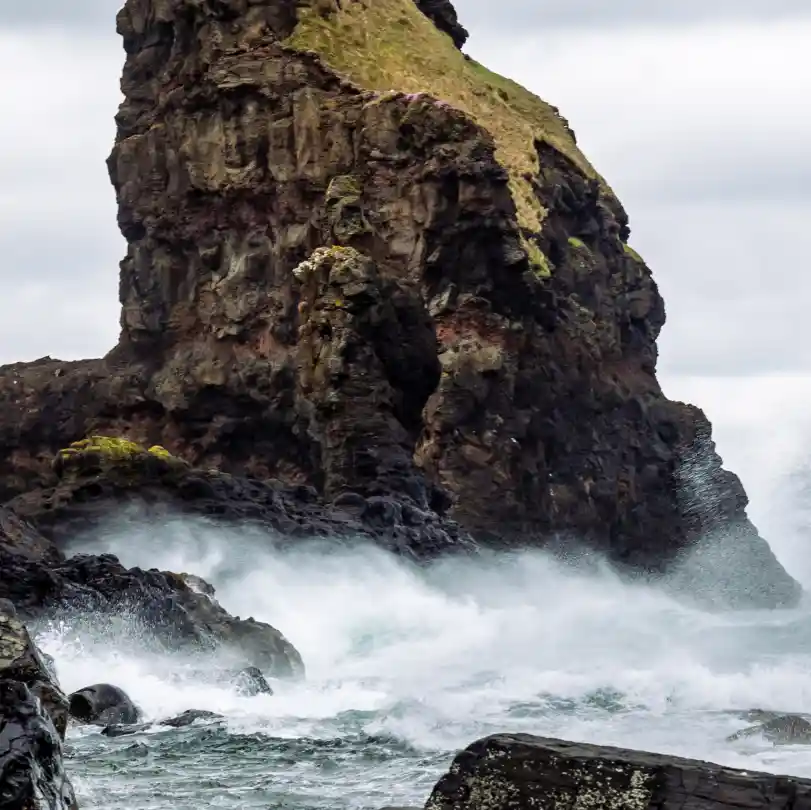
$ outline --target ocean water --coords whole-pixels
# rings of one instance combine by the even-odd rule
[[[220,602],[233,613],[267,621],[281,629],[303,654],[309,675],[303,683],[274,683],[275,696],[244,697],[200,679],[200,661],[158,654],[141,642],[136,629],[51,625],[40,629],[39,642],[55,657],[63,687],[68,691],[103,680],[125,688],[152,720],[195,708],[220,712],[226,720],[177,730],[160,727],[132,737],[106,738],[95,729],[71,729],[67,742],[68,764],[83,808],[146,810],[218,808],[378,808],[388,804],[421,806],[457,751],[484,734],[517,731],[689,756],[747,768],[811,776],[811,746],[774,746],[759,737],[728,743],[725,738],[748,724],[734,712],[754,708],[811,712],[811,602],[791,611],[704,612],[651,585],[623,583],[596,559],[583,568],[562,563],[536,552],[440,562],[421,570],[373,548],[322,543],[275,551],[270,537],[179,522],[108,534],[91,547],[117,552],[124,562],[193,572],[214,582]]]

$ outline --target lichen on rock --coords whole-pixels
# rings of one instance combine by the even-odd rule
[[[185,466],[185,462],[175,457],[162,446],[154,445],[147,449],[135,442],[125,438],[96,435],[92,435],[84,439],[74,442],[58,451],[54,459],[54,471],[61,477],[78,472],[85,474],[93,471],[100,473],[113,469],[123,472],[131,468],[151,463],[166,467]]]

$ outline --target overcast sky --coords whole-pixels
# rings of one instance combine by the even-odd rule
[[[588,156],[615,189],[631,215],[632,243],[651,265],[666,300],[668,319],[661,341],[660,376],[670,396],[698,402],[712,417],[723,456],[743,476],[765,521],[766,478],[811,426],[811,269],[804,237],[811,222],[811,2],[804,0],[502,0],[456,0],[459,17],[472,33],[466,51],[495,69],[514,77],[562,109]],[[125,249],[115,226],[115,205],[104,162],[112,144],[122,53],[115,29],[116,0],[39,0],[35,3],[6,3],[0,12],[0,71],[4,77],[0,140],[0,267],[0,363],[51,354],[67,358],[103,354],[118,338],[117,264]]]

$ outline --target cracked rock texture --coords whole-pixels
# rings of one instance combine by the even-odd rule
[[[34,643],[10,602],[0,599],[0,806],[8,810],[75,810],[76,804],[73,789],[65,773],[62,758],[62,743],[68,723],[68,703],[46,661]]]
[[[484,737],[456,756],[447,774],[439,780],[425,806],[425,810],[523,810],[527,808],[576,807],[580,810],[637,810],[690,807],[696,810],[746,807],[752,810],[806,810],[811,807],[811,780],[728,768],[711,763],[609,747],[542,738],[524,734]]]
[[[801,594],[746,517],[746,492],[716,455],[707,419],[698,408],[666,400],[656,379],[656,340],[665,320],[664,306],[647,265],[629,245],[628,217],[613,192],[580,152],[571,129],[556,109],[460,53],[464,37],[449,0],[127,0],[117,20],[126,53],[116,140],[108,165],[118,201],[118,223],[130,246],[120,268],[121,338],[104,359],[68,363],[47,359],[0,369],[0,501],[58,486],[50,461],[57,450],[93,432],[159,445],[198,468],[315,489],[322,499],[389,497],[424,514],[445,512],[483,543],[581,543],[607,553],[618,565],[659,573],[702,537],[713,536],[730,548],[724,565],[753,568],[755,580],[738,601],[767,605],[793,604]],[[351,261],[323,251],[351,249]]]

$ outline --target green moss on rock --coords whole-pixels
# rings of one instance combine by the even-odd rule
[[[376,91],[390,97],[392,89],[420,97],[427,91],[438,100],[466,113],[493,136],[496,147],[496,158],[506,169],[520,224],[530,231],[539,232],[545,213],[532,187],[530,178],[539,172],[535,141],[544,141],[570,160],[589,177],[602,180],[577,146],[565,121],[555,109],[518,84],[489,70],[460,52],[448,36],[439,31],[412,0],[355,0],[328,12],[314,4],[300,10],[298,26],[286,44],[301,51],[314,51],[333,69],[364,89]]]
[[[641,264],[646,264],[640,254],[636,251],[628,244],[624,244],[623,247],[625,253],[630,257]]]
[[[135,442],[125,438],[96,435],[91,435],[84,439],[74,442],[66,448],[59,450],[54,461],[54,469],[60,476],[72,471],[86,474],[99,473],[116,468],[128,468],[144,463],[148,463],[149,459],[157,460],[171,466],[186,465],[184,461],[171,454],[163,446],[155,445],[147,449]]]
[[[370,231],[370,227],[364,216],[361,204],[362,187],[359,179],[353,175],[341,175],[332,179],[328,186],[325,197],[325,202],[328,220],[335,239],[341,242],[347,242],[354,237]]]
[[[527,253],[531,269],[536,276],[545,278],[550,277],[552,273],[550,264],[546,256],[534,242],[528,240],[524,242],[524,247]]]

